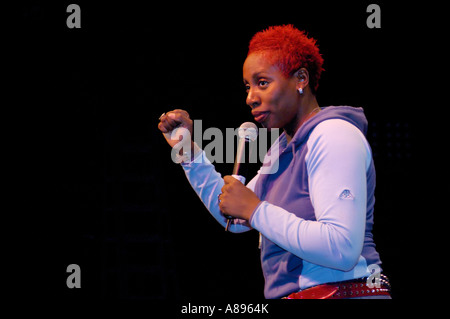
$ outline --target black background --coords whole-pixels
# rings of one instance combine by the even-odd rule
[[[21,199],[13,208],[19,221],[15,224],[12,266],[21,270],[19,289],[26,297],[68,301],[90,299],[201,300],[263,300],[263,277],[260,269],[257,232],[227,234],[210,216],[185,179],[182,169],[170,160],[170,150],[157,128],[158,116],[174,108],[186,109],[193,119],[201,119],[204,127],[233,128],[253,119],[245,102],[245,91],[242,81],[242,66],[250,39],[254,33],[271,25],[292,23],[316,39],[325,62],[317,97],[320,105],[350,105],[364,108],[369,122],[368,139],[372,146],[377,173],[374,237],[383,262],[384,273],[390,277],[395,300],[413,295],[418,266],[429,262],[432,252],[426,249],[423,238],[431,225],[432,208],[428,196],[436,196],[440,189],[423,187],[430,184],[429,164],[424,165],[424,149],[440,138],[429,141],[423,133],[431,107],[427,102],[429,92],[420,84],[432,80],[418,67],[433,64],[434,54],[419,58],[417,40],[424,27],[417,23],[425,13],[415,7],[380,0],[382,29],[369,29],[366,25],[368,1],[250,3],[246,4],[216,3],[145,4],[76,2],[81,6],[81,29],[69,29],[66,25],[68,1],[52,4],[34,1],[21,6],[16,44],[15,77],[10,80],[20,88],[15,100],[18,123],[16,127],[17,173],[18,188]],[[67,266],[73,262],[81,267],[81,289],[67,289]],[[217,164],[217,170],[224,175],[231,174],[232,164]]]

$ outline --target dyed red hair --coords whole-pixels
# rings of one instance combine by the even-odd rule
[[[249,46],[248,56],[253,53],[259,53],[263,52],[265,56],[271,64],[276,65],[286,77],[292,76],[295,72],[301,68],[306,68],[309,73],[309,84],[313,95],[317,91],[319,79],[323,70],[323,59],[320,53],[315,39],[307,37],[304,32],[299,30],[292,25],[284,25],[280,26],[272,26],[255,34],[251,40]]]

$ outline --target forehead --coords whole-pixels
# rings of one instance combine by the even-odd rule
[[[251,53],[246,59],[243,66],[243,74],[244,80],[250,81],[253,78],[261,73],[264,73],[276,76],[281,75],[281,72],[278,67],[274,65],[268,61],[267,57],[265,57],[264,53]]]

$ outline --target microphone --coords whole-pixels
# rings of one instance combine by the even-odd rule
[[[251,122],[245,122],[239,127],[238,132],[239,137],[236,156],[232,174],[232,176],[244,184],[246,179],[243,175],[241,163],[245,163],[245,153],[246,145],[249,144],[254,141],[257,138],[258,132],[257,126]],[[233,217],[227,215],[223,215],[227,218],[227,223],[225,231],[228,231]],[[249,156],[251,152],[251,147],[249,147]]]
[[[246,144],[253,141],[257,138],[258,132],[257,127],[254,123],[250,122],[245,122],[239,127],[238,132],[239,138],[236,156],[232,175],[239,175],[240,170],[241,166],[241,163],[245,162],[245,148]],[[250,149],[249,153],[252,151]],[[245,182],[245,177],[243,182]],[[236,178],[239,179],[241,178]]]

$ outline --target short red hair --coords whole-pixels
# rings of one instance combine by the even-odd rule
[[[311,90],[314,95],[317,90],[319,80],[323,69],[323,59],[316,44],[316,40],[312,38],[308,38],[305,32],[299,30],[292,25],[284,25],[280,26],[272,26],[255,34],[250,41],[248,55],[255,53],[264,52],[270,63],[279,67],[283,74],[287,77],[292,76],[295,72],[301,68],[306,68],[309,73],[309,82]]]

